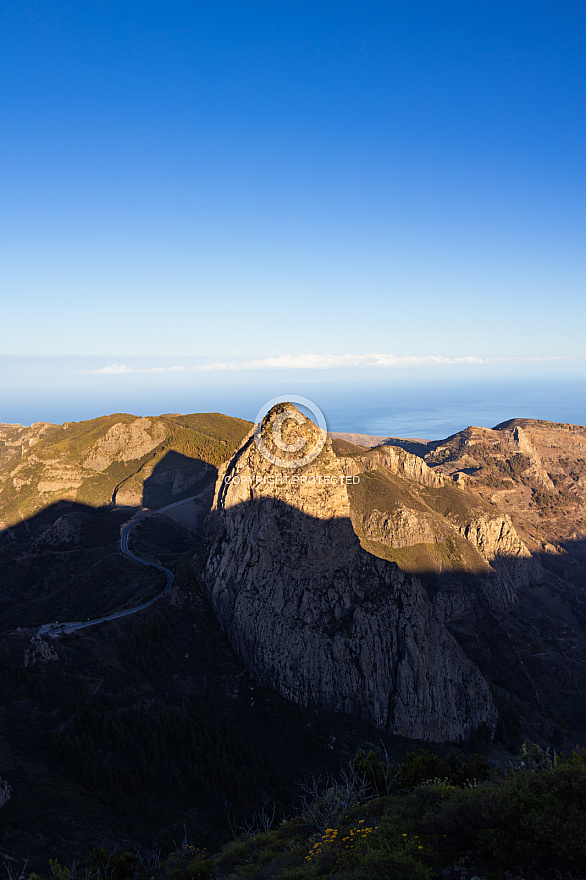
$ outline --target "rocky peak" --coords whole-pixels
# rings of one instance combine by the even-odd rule
[[[231,460],[220,466],[213,511],[226,510],[244,502],[253,502],[262,498],[276,500],[295,508],[310,516],[325,519],[349,516],[350,506],[347,487],[351,479],[351,471],[357,469],[345,462],[341,465],[332,448],[331,441],[327,439],[316,425],[291,404],[278,404],[265,416],[259,430],[250,431]],[[314,460],[303,466],[282,467],[274,462],[283,460],[293,465],[319,447],[321,451]]]
[[[406,736],[449,741],[465,737],[480,724],[494,725],[496,717],[488,685],[475,665],[469,661],[435,613],[433,603],[418,579],[407,575],[395,564],[363,549],[352,525],[349,487],[359,482],[362,465],[351,458],[337,458],[328,440],[314,460],[301,467],[279,467],[270,456],[303,456],[310,444],[323,440],[316,425],[300,421],[297,415],[281,418],[294,407],[281,405],[266,416],[257,434],[265,441],[269,456],[262,453],[251,431],[230,461],[220,468],[209,530],[210,546],[205,568],[206,591],[217,617],[236,650],[261,680],[295,702],[345,712]],[[273,426],[282,427],[281,445],[274,440]],[[400,460],[391,450],[384,460]]]

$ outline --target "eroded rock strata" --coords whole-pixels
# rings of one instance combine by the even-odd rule
[[[209,527],[210,547],[205,573],[207,594],[221,624],[235,649],[259,678],[295,702],[344,712],[408,737],[440,741],[461,739],[483,724],[492,730],[497,720],[489,686],[477,666],[468,659],[445,625],[451,607],[492,600],[497,607],[515,602],[515,579],[505,565],[500,576],[490,562],[529,560],[529,554],[507,519],[475,501],[453,517],[445,508],[446,498],[435,499],[425,493],[443,488],[446,479],[403,450],[386,450],[355,456],[337,456],[329,440],[316,460],[302,469],[281,469],[262,456],[250,434],[230,461],[220,469]],[[457,560],[475,571],[477,595],[450,596],[450,591],[430,593],[417,574],[407,572],[383,552],[407,546],[416,547],[427,541],[448,546],[444,567]],[[384,512],[364,509],[364,500],[353,489],[366,474],[375,470],[406,485]],[[309,449],[314,444],[318,428],[307,421],[302,430]],[[270,422],[280,410],[270,412],[263,429],[270,447]],[[299,426],[291,426],[292,438],[299,438]],[[371,539],[381,554],[369,550]]]

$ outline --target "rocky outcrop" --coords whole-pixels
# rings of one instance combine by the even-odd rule
[[[58,517],[51,526],[44,530],[38,538],[34,540],[34,545],[51,545],[74,544],[80,541],[82,519],[78,512],[71,512]]]
[[[58,660],[59,658],[55,650],[48,641],[46,641],[40,634],[35,634],[30,641],[30,647],[24,650],[23,664],[25,668],[40,663],[46,663],[52,660]]]
[[[428,465],[436,472],[449,477],[469,494],[491,502],[503,512],[512,516],[517,530],[531,551],[539,554],[543,543],[554,544],[570,540],[575,533],[582,540],[586,539],[586,427],[575,425],[527,419],[512,419],[498,425],[493,429],[470,427],[444,440],[430,443],[423,455]]]
[[[49,461],[45,462],[44,479],[38,482],[37,487],[38,493],[42,494],[77,488],[82,484],[83,480],[81,469],[73,467],[62,466],[58,463]]]
[[[397,447],[377,448],[363,455],[340,460],[340,466],[350,460],[356,472],[374,476],[371,492],[352,492],[352,517],[355,529],[369,550],[386,555],[382,548],[389,548],[389,555],[413,573],[420,574],[468,570],[479,577],[478,586],[494,611],[504,611],[516,603],[521,588],[541,579],[541,568],[515,530],[511,518],[496,507],[456,488],[453,480],[433,471],[420,457]],[[414,548],[409,555],[392,553],[406,548]],[[466,441],[473,445],[474,436]]]
[[[555,488],[554,484],[544,466],[537,450],[522,427],[516,426],[513,431],[513,438],[517,445],[520,452],[525,455],[530,459],[530,465],[527,473],[532,479],[535,484],[546,491],[554,492]]]
[[[105,436],[98,440],[91,452],[84,461],[84,467],[100,472],[104,470],[115,460],[128,461],[140,459],[147,453],[156,448],[165,436],[165,428],[160,422],[145,418],[137,418],[131,423],[116,423],[106,432]]]
[[[0,778],[0,808],[4,806],[10,799],[12,795],[12,789],[10,785],[5,781]]]
[[[438,488],[447,484],[444,476],[432,470],[423,459],[398,447],[392,446],[378,447],[367,456],[360,460],[368,470],[380,466],[393,473],[426,486]]]
[[[370,540],[382,543],[393,548],[401,548],[408,547],[421,543],[432,543],[443,540],[445,533],[434,517],[412,509],[402,507],[390,512],[381,512],[375,508],[369,515],[362,517],[361,528],[364,537]]]
[[[457,527],[460,532],[481,554],[491,564],[497,559],[505,557],[509,559],[531,559],[531,554],[515,530],[510,517],[506,515],[481,516],[464,525]]]
[[[543,573],[538,559],[533,557],[517,533],[509,516],[505,515],[481,516],[464,525],[460,525],[457,529],[472,545],[490,565],[494,573],[494,577],[489,577],[484,583],[484,591],[492,607],[496,610],[505,610],[513,606],[517,600],[519,590],[533,582],[538,582],[542,579]]]
[[[429,596],[417,578],[408,576],[395,564],[374,556],[361,547],[350,520],[349,477],[328,442],[316,460],[301,470],[284,471],[263,458],[250,434],[229,463],[220,469],[209,530],[210,548],[205,568],[206,591],[215,612],[232,645],[260,679],[294,702],[345,712],[404,736],[438,741],[453,740],[468,736],[479,725],[495,726],[496,715],[488,685],[476,666],[469,661],[436,614]],[[307,446],[315,444],[317,428],[307,421],[302,429]],[[267,434],[271,421],[284,410],[277,407],[268,415],[262,430]],[[392,450],[384,461],[394,461]]]

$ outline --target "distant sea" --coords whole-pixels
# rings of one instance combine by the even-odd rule
[[[78,382],[54,381],[40,373],[38,380],[21,382],[15,371],[3,374],[0,389],[0,422],[28,424],[38,421],[62,422],[83,420],[114,412],[128,412],[140,415],[153,415],[171,412],[220,412],[254,421],[260,407],[275,396],[295,394],[309,398],[323,411],[329,430],[388,436],[440,439],[471,425],[491,427],[514,416],[586,425],[586,374],[569,372],[553,376],[509,375],[503,370],[490,377],[480,372],[461,378],[445,371],[429,371],[424,375],[415,375],[407,371],[369,377],[308,375],[301,373],[273,374],[269,377],[237,375],[208,378],[193,375],[174,377],[154,375],[91,377]]]
[[[513,386],[506,384],[449,384],[432,387],[419,386],[403,389],[391,388],[385,393],[383,389],[358,389],[339,399],[332,399],[326,407],[330,430],[356,432],[376,435],[433,439],[444,438],[470,425],[492,427],[511,418],[529,418],[568,423],[586,425],[586,382],[552,382]]]

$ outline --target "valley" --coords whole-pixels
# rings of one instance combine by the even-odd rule
[[[586,428],[516,419],[492,429],[470,428],[442,441],[334,436],[303,473],[323,478],[321,485],[270,482],[276,467],[258,453],[248,423],[217,414],[144,418],[122,415],[67,425],[0,426],[0,685],[0,776],[12,789],[0,815],[5,851],[42,860],[49,851],[71,861],[83,858],[94,844],[173,848],[185,825],[208,847],[218,846],[268,803],[282,816],[295,809],[297,785],[314,774],[337,771],[361,749],[384,749],[397,762],[421,744],[443,755],[455,746],[467,755],[480,748],[494,763],[505,763],[526,737],[565,751],[584,741],[586,730]],[[54,638],[54,621],[79,625]],[[300,431],[309,443],[317,429],[308,422]]]

